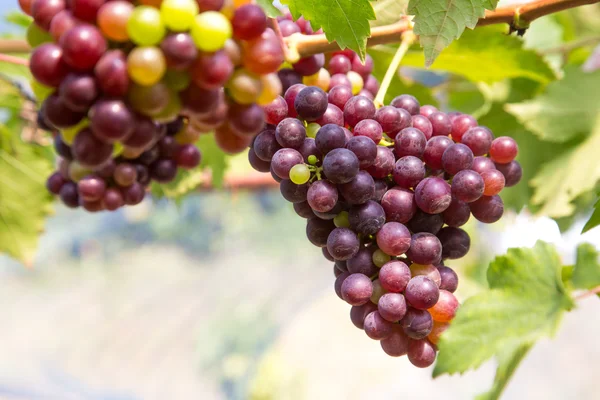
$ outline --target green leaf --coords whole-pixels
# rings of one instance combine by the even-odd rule
[[[588,221],[586,223],[582,230],[582,234],[594,228],[599,225],[600,225],[600,197],[597,202],[594,205],[594,210]]]
[[[4,17],[5,21],[11,24],[19,26],[25,28],[29,27],[33,20],[33,18],[21,12],[15,11],[11,12],[10,12]]]
[[[314,30],[322,28],[329,42],[336,41],[342,50],[347,47],[355,51],[363,60],[366,55],[366,45],[367,39],[370,35],[370,28],[369,21],[375,19],[375,13],[369,0],[282,0],[281,3],[289,6],[290,11],[295,19],[302,16],[309,21]]]
[[[406,14],[408,6],[408,0],[378,0],[373,3],[374,12],[375,10],[376,19],[370,22],[372,27],[379,26],[388,25],[399,21],[401,16]]]
[[[512,114],[526,127],[544,140],[563,143],[582,135],[589,135],[597,123],[597,117],[600,106],[600,71],[585,73],[578,67],[571,67],[566,69],[564,78],[548,85],[544,93],[532,100],[521,103],[507,105],[507,110]]]
[[[513,349],[506,348],[498,357],[498,365],[492,388],[488,392],[480,394],[476,398],[476,400],[494,400],[499,399],[501,394],[520,363],[525,357],[532,346],[531,344],[523,344],[517,346]]]
[[[600,164],[596,159],[598,150],[600,146],[600,115],[592,133],[582,141],[572,144],[563,145],[564,151],[545,163],[531,181],[531,185],[534,189],[534,194],[531,200],[532,204],[540,206],[539,213],[555,218],[569,216],[574,213],[577,207],[573,204],[574,200],[583,194],[594,189],[600,178]]]
[[[201,136],[197,144],[201,150],[202,156],[202,160],[200,168],[205,169],[210,169],[212,175],[211,180],[213,186],[219,188],[223,186],[225,174],[229,164],[227,155],[220,149],[215,140],[213,134],[206,134]]]
[[[436,60],[431,66],[432,69],[450,72],[463,76],[472,81],[491,83],[510,78],[522,77],[545,83],[555,80],[555,74],[542,57],[532,50],[525,49],[522,38],[506,35],[503,27],[489,26],[465,32],[460,39],[452,43]],[[410,52],[403,60],[403,65],[422,67],[425,61],[423,52]]]
[[[538,51],[543,51],[560,46],[564,43],[563,39],[564,31],[563,26],[557,22],[553,15],[550,15],[537,19],[532,22],[523,38],[525,49],[532,49]],[[559,53],[553,53],[542,56],[555,71],[559,72],[563,64],[563,56]]]
[[[258,5],[264,10],[268,17],[273,18],[282,15],[281,11],[276,7],[273,4],[273,0],[257,0]]]
[[[408,12],[414,16],[414,32],[420,36],[420,43],[424,50],[426,66],[430,66],[442,51],[455,39],[459,38],[466,27],[473,29],[476,25],[480,17],[484,16],[486,9],[491,10],[495,9],[498,0],[410,0]],[[474,67],[472,63],[470,68]]]
[[[552,245],[539,241],[533,248],[521,248],[509,249],[506,255],[497,257],[490,265],[487,276],[490,290],[467,299],[459,309],[456,317],[439,342],[439,356],[433,373],[434,377],[444,373],[464,372],[477,367],[496,354],[503,361],[511,357],[504,352],[513,350],[519,346],[529,346],[541,337],[553,335],[564,311],[571,309],[574,305],[561,280],[561,262],[556,250]]]
[[[591,289],[600,285],[600,264],[598,261],[598,252],[592,244],[586,243],[578,245],[577,252],[577,256],[571,280],[574,287],[578,289]]]

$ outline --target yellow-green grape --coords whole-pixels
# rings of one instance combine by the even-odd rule
[[[380,268],[385,264],[391,260],[391,256],[379,249],[378,249],[373,253],[372,258],[373,262],[376,266]]]
[[[191,28],[191,36],[195,43],[197,48],[203,51],[212,52],[222,49],[224,46],[226,41],[232,37],[232,27],[230,22],[225,15],[215,11],[206,11],[196,16]]]
[[[173,121],[177,118],[182,108],[182,104],[180,98],[176,93],[171,93],[170,100],[166,108],[159,113],[152,115],[153,119],[158,122],[165,123]]]
[[[382,286],[378,278],[373,283],[373,290],[372,295],[370,299],[374,304],[378,304],[379,299],[386,293],[386,291]]]
[[[112,156],[114,158],[116,158],[122,154],[124,150],[124,146],[120,143],[119,142],[115,142],[114,144]]]
[[[193,144],[197,142],[200,137],[204,132],[197,130],[192,124],[188,124],[185,129],[182,130],[173,136],[178,144]]]
[[[191,81],[191,77],[187,71],[181,71],[169,69],[166,72],[163,80],[168,87],[174,91],[179,92],[185,90],[189,85]]]
[[[72,161],[69,165],[69,171],[68,169],[70,179],[76,182],[80,181],[82,179],[88,175],[92,173],[92,170],[83,166],[78,162],[76,161]]]
[[[127,59],[127,65],[128,73],[132,80],[141,85],[148,86],[154,85],[160,81],[164,75],[166,70],[166,60],[161,50],[156,47],[137,47],[131,51]]]
[[[162,20],[168,28],[174,31],[185,31],[190,28],[194,21],[194,17],[198,14],[199,10],[196,0],[163,0],[160,10]]]
[[[144,149],[142,148],[138,148],[124,147],[122,152],[121,155],[123,158],[130,159],[135,159],[139,157],[144,151]]]
[[[348,71],[347,76],[351,83],[352,87],[352,92],[355,96],[356,95],[362,90],[364,86],[364,82],[362,77],[357,73],[353,71]]]
[[[292,69],[293,67],[293,65],[286,61],[287,62],[282,63],[282,64],[279,69]]]
[[[33,48],[38,46],[44,43],[52,42],[53,38],[50,33],[44,30],[34,23],[31,23],[28,27],[26,33],[26,39],[28,44]]]
[[[41,103],[49,96],[55,91],[55,89],[50,87],[46,86],[34,79],[33,78],[30,82],[31,87],[32,91],[36,98],[39,103]]]
[[[311,173],[307,165],[303,164],[298,164],[294,166],[290,169],[289,177],[291,181],[296,184],[299,185],[305,184],[310,178]]]
[[[167,106],[171,96],[171,91],[165,82],[158,82],[157,84],[150,86],[130,85],[128,96],[129,103],[134,109],[142,114],[149,116],[162,112]]]
[[[317,133],[321,127],[319,124],[315,123],[309,123],[306,130],[307,132],[307,136],[313,138],[315,138]]]
[[[250,104],[255,103],[262,91],[262,83],[258,77],[245,69],[237,69],[234,73],[227,85],[229,95],[239,104]]]
[[[78,133],[89,125],[89,121],[86,117],[76,125],[72,127],[61,129],[61,135],[62,139],[66,144],[70,145],[73,143],[74,139]]]
[[[158,44],[162,40],[166,33],[166,29],[161,17],[160,11],[153,7],[147,6],[139,6],[134,9],[127,24],[127,32],[130,38],[135,44],[143,46],[150,46]]]
[[[316,74],[309,76],[303,77],[303,84],[310,86],[316,86],[320,88],[325,91],[329,90],[331,80],[331,76],[329,72],[325,68],[321,68]]]
[[[333,221],[334,221],[335,226],[339,228],[350,228],[349,216],[347,211],[342,211],[337,215],[335,216]]]
[[[308,158],[308,163],[311,165],[316,165],[318,161],[318,158],[314,155],[309,155]]]
[[[264,106],[269,104],[279,96],[282,92],[282,86],[281,81],[276,73],[273,73],[261,76],[260,80],[262,84],[262,90],[256,102],[260,105]]]

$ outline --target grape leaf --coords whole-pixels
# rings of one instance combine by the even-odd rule
[[[281,11],[276,7],[274,6],[273,1],[274,0],[257,0],[258,5],[263,9],[268,17],[273,18],[282,15]]]
[[[4,16],[4,20],[9,23],[23,28],[27,28],[33,22],[33,18],[21,12],[15,11],[10,12]]]
[[[594,228],[599,225],[600,225],[600,197],[597,202],[594,205],[594,210],[592,214],[586,223],[582,230],[582,234]]]
[[[497,356],[498,365],[492,388],[488,392],[480,394],[476,398],[476,400],[495,400],[499,399],[502,392],[513,374],[520,363],[525,357],[532,346],[531,344],[520,344],[511,349],[511,348],[504,349],[502,353]]]
[[[588,243],[583,243],[578,246],[577,251],[577,256],[571,279],[573,286],[578,289],[591,289],[600,285],[600,264],[598,261],[598,252],[592,244]]]
[[[510,359],[510,355],[504,352],[513,350],[519,346],[529,346],[541,337],[553,335],[564,311],[571,309],[574,305],[561,280],[561,261],[556,249],[550,244],[540,241],[532,248],[517,248],[509,249],[506,255],[496,257],[489,266],[487,276],[490,290],[468,298],[459,309],[456,317],[439,342],[439,356],[433,373],[434,377],[446,373],[464,372],[479,366],[485,361],[495,355],[502,360]]]
[[[367,39],[370,35],[370,28],[369,21],[375,19],[375,13],[369,0],[282,0],[281,3],[289,6],[290,11],[295,19],[303,16],[315,30],[322,28],[329,42],[334,41],[343,49],[347,47],[353,50],[364,60],[366,53],[366,45]]]
[[[378,0],[373,3],[374,12],[375,10],[376,19],[370,22],[372,27],[379,26],[388,25],[399,21],[401,16],[406,14],[408,4],[408,0]]]
[[[579,136],[584,136],[589,134],[597,123],[597,117],[600,106],[600,71],[589,73],[584,72],[578,67],[570,67],[565,70],[564,79],[550,83],[543,94],[530,101],[507,105],[507,110],[512,114],[526,127],[544,140],[563,143]]]
[[[425,65],[429,67],[442,51],[455,39],[459,38],[466,27],[473,29],[476,25],[479,19],[485,15],[485,9],[492,10],[496,7],[498,0],[410,0],[408,10],[409,14],[414,15],[414,31],[420,38],[421,47],[424,49]]]
[[[466,32],[458,40],[453,42],[435,61],[431,66],[432,69],[450,72],[463,76],[472,81],[491,83],[510,78],[522,77],[545,83],[555,80],[555,74],[541,56],[534,51],[525,49],[523,39],[506,35],[503,27],[489,26]],[[404,57],[402,65],[422,66],[424,62],[424,53],[420,52],[411,52]]]

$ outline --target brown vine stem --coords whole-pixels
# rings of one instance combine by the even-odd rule
[[[30,65],[28,60],[23,58],[5,54],[0,53],[0,62],[6,62],[8,63],[26,66]]]
[[[600,286],[598,286],[594,288],[580,294],[575,297],[575,300],[579,301],[584,299],[595,295],[600,294]]]

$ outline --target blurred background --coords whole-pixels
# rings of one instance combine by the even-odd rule
[[[376,399],[469,399],[490,387],[495,367],[493,361],[467,375],[431,379],[431,369],[418,370],[406,358],[394,359],[384,354],[379,345],[351,324],[348,306],[334,294],[332,266],[305,237],[305,223],[281,197],[277,188],[261,187],[251,190],[203,191],[178,202],[148,199],[141,205],[114,213],[88,214],[59,207],[47,223],[32,269],[0,255],[0,338],[0,399],[121,400],[154,399],[349,400]],[[579,303],[577,309],[567,315],[555,339],[542,339],[526,358],[505,392],[504,399],[598,399],[596,378],[600,375],[598,299],[591,297]],[[462,279],[457,294],[461,300],[485,288],[485,271],[491,258],[510,247],[531,246],[539,239],[557,244],[566,264],[572,261],[577,243],[590,242],[600,248],[600,229],[579,235],[587,218],[576,219],[563,233],[552,219],[531,217],[526,211],[519,214],[509,213],[498,223],[488,228],[472,221],[466,226],[473,240],[470,255],[453,264]],[[18,9],[15,0],[0,2],[0,15]],[[2,21],[0,31],[5,34],[22,34],[22,30]],[[412,78],[438,82],[440,76],[412,73]],[[241,174],[251,174],[241,155]]]

